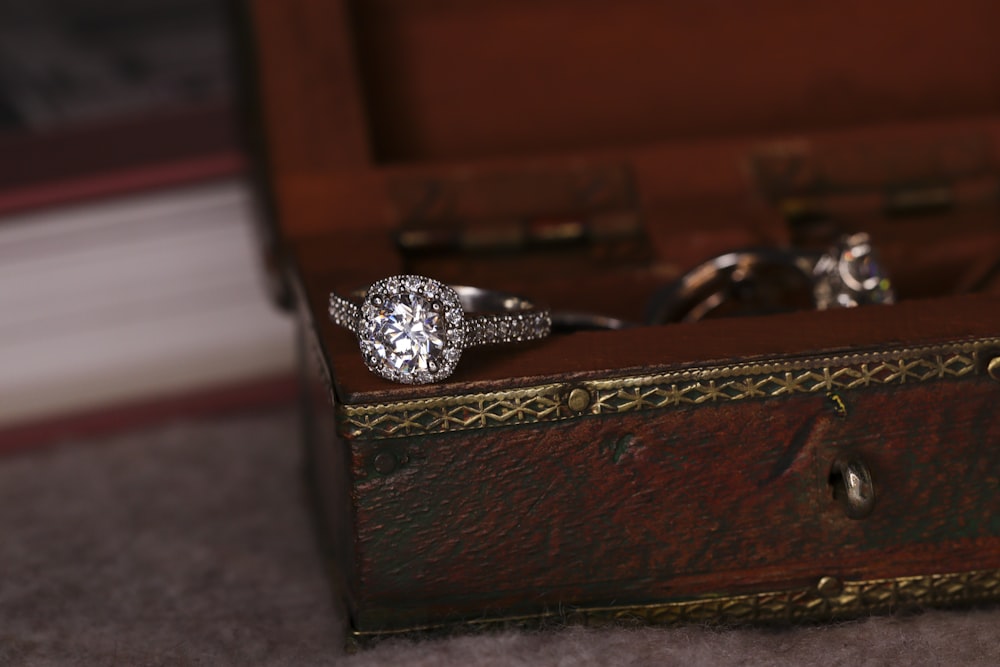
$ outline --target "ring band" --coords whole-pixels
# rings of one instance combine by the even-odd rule
[[[616,331],[640,326],[636,323],[609,316],[593,313],[570,311],[552,311],[551,316],[553,333],[572,333],[580,331]]]
[[[879,303],[890,304],[895,302],[895,293],[867,233],[844,235],[824,254],[772,248],[753,248],[726,253],[706,261],[654,295],[647,310],[647,322],[653,324],[701,320],[731,299],[738,286],[752,276],[765,271],[790,271],[785,280],[802,282],[808,286],[813,307],[820,310]]]
[[[510,294],[466,286],[450,286],[433,279],[416,275],[399,275],[380,280],[358,294],[363,300],[361,305],[334,293],[330,295],[329,314],[335,324],[346,327],[357,336],[364,361],[369,370],[389,380],[407,384],[426,384],[444,380],[452,374],[464,349],[475,346],[528,341],[546,337],[551,331],[551,316],[548,310],[537,306],[527,299]]]

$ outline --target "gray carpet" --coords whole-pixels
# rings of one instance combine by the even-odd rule
[[[1000,609],[964,612],[933,612],[898,618],[878,618],[830,626],[770,631],[693,628],[591,629],[581,628],[441,639],[385,642],[353,656],[343,656],[343,613],[334,607],[314,541],[302,492],[295,416],[289,409],[264,414],[171,425],[94,442],[72,442],[0,459],[0,665],[489,665],[720,665],[818,664],[829,665],[1000,665]]]

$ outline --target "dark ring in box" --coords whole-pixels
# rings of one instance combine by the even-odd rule
[[[776,248],[753,248],[729,252],[710,259],[697,266],[678,280],[666,286],[653,295],[647,309],[646,322],[653,324],[699,320],[711,314],[732,298],[735,286],[764,269],[790,270],[800,278],[810,282],[812,306],[819,310],[875,303],[895,303],[895,293],[868,235],[863,233],[842,236],[830,249],[823,253]]]

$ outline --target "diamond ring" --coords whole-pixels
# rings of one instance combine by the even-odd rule
[[[825,253],[812,253],[787,249],[765,248],[739,250],[714,257],[691,270],[680,279],[657,292],[650,301],[646,322],[652,324],[699,320],[706,317],[745,314],[761,314],[807,308],[824,309],[895,303],[895,292],[867,233],[843,235]]]
[[[816,307],[822,309],[841,307],[851,307],[868,304],[890,304],[895,302],[895,292],[868,234],[862,232],[841,237],[833,247],[817,259],[812,269]]]
[[[527,341],[546,337],[551,332],[551,315],[547,309],[539,308],[526,299],[505,293],[464,286],[450,286],[433,279],[416,275],[398,275],[379,280],[358,294],[363,300],[360,304],[334,293],[330,295],[329,314],[334,323],[349,329],[357,336],[365,364],[373,372],[388,380],[408,384],[426,384],[444,380],[452,374],[464,350],[474,346]]]

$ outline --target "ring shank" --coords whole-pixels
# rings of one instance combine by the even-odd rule
[[[533,302],[513,294],[463,285],[451,285],[457,294],[466,314],[466,338],[464,347],[536,340],[548,336],[552,325],[550,312],[546,309],[538,308]]]
[[[359,336],[358,325],[361,312],[359,306],[355,303],[336,294],[331,292],[329,306],[329,314],[334,324],[347,328],[353,333]]]
[[[818,256],[772,248],[750,248],[717,256],[699,265],[690,271],[681,279],[657,292],[650,301],[646,322],[652,324],[698,320],[727,300],[727,290],[737,277],[748,275],[757,270],[768,267],[778,267],[800,271],[804,279],[810,279]]]
[[[536,310],[538,308],[530,301],[514,294],[462,285],[451,285],[450,287],[457,293],[464,309],[467,314],[524,312]]]

